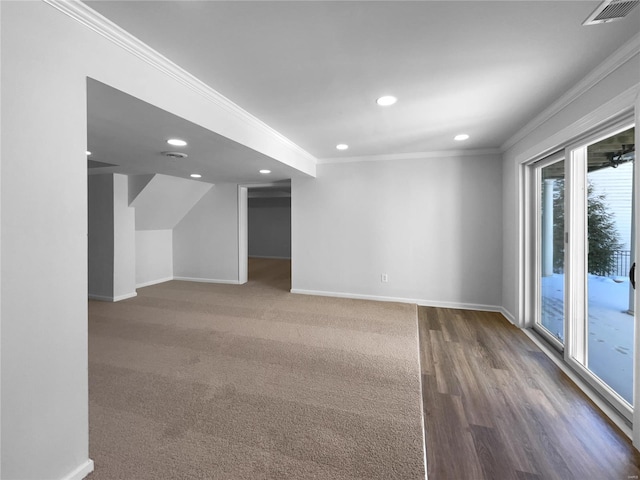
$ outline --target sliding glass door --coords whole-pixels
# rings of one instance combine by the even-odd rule
[[[535,231],[538,247],[536,266],[536,280],[537,304],[535,320],[535,328],[560,350],[564,343],[565,284],[564,275],[564,205],[565,163],[563,157],[557,156],[543,160],[535,166],[536,188],[536,202],[537,210]]]
[[[572,153],[576,158],[584,159],[586,170],[583,188],[586,204],[586,246],[587,258],[584,266],[586,285],[586,317],[583,331],[585,348],[581,355],[575,355],[575,359],[631,407],[633,400],[634,301],[633,288],[629,279],[629,274],[634,256],[633,247],[634,234],[633,213],[634,141],[634,128],[628,128],[597,141],[576,149]]]
[[[634,260],[635,225],[633,219],[634,179],[634,127],[621,124],[566,149],[554,157],[550,157],[529,166],[535,193],[533,223],[535,242],[534,303],[534,328],[558,350],[562,351],[567,362],[625,415],[630,419],[633,402],[634,308],[633,288],[629,276]]]

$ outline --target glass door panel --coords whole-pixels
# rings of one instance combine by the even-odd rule
[[[564,160],[560,160],[539,169],[537,190],[538,194],[537,236],[540,247],[537,255],[538,287],[538,306],[536,320],[536,327],[562,344],[564,343],[564,304],[565,300],[564,259]]]
[[[586,279],[587,291],[586,360],[586,367],[609,386],[629,404],[633,403],[634,305],[633,290],[628,276],[634,257],[632,250],[634,233],[633,216],[633,176],[635,155],[631,151],[634,141],[634,129],[631,128],[587,147],[586,199],[587,203],[587,272]]]

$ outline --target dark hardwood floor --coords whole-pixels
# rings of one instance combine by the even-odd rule
[[[640,479],[640,454],[632,446],[630,441],[526,335],[497,313],[419,307],[419,320],[428,474],[429,480],[576,479]]]

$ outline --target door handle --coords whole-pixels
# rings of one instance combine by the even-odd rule
[[[631,267],[630,271],[629,272],[629,278],[632,285],[635,290],[635,273],[636,263],[634,262]]]

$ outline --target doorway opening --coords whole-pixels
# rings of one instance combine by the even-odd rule
[[[240,247],[241,262],[246,257],[246,281],[262,285],[266,288],[272,288],[289,292],[291,288],[291,181],[287,181],[264,185],[251,185],[240,188],[240,195],[239,204],[241,211],[241,217],[246,211],[246,247]],[[244,196],[243,188],[246,188],[246,202]]]

